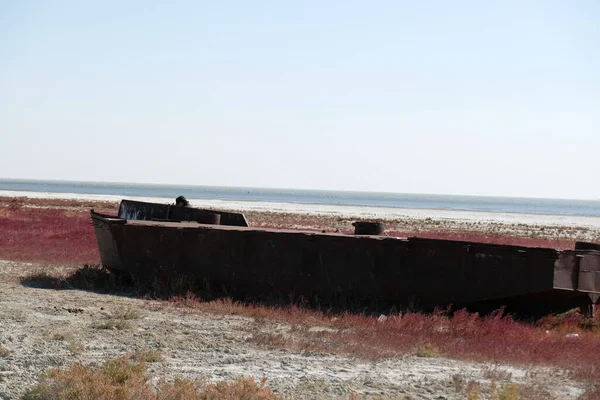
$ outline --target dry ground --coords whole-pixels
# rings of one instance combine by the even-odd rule
[[[241,375],[267,379],[274,392],[285,397],[304,398],[346,398],[353,396],[372,398],[450,399],[474,398],[479,391],[485,399],[493,382],[508,399],[576,399],[591,387],[590,381],[577,380],[564,369],[565,362],[555,362],[560,353],[576,354],[580,344],[595,350],[599,345],[597,335],[566,340],[564,331],[551,332],[557,353],[547,354],[547,346],[525,354],[517,365],[506,361],[476,362],[447,359],[434,348],[405,349],[388,358],[371,358],[360,352],[335,351],[337,330],[317,319],[300,330],[287,319],[266,318],[259,313],[235,312],[236,307],[209,308],[183,307],[179,303],[75,290],[44,289],[21,284],[20,279],[43,269],[47,273],[63,275],[84,263],[98,263],[98,255],[89,218],[89,207],[113,212],[116,204],[52,200],[0,198],[0,399],[17,399],[48,368],[65,367],[74,363],[97,364],[124,354],[133,354],[151,361],[149,371],[151,379],[182,377],[232,380]],[[575,239],[600,241],[600,233],[595,229],[554,226],[481,225],[452,220],[388,220],[390,233],[532,245],[553,245],[559,248],[570,248]],[[287,213],[250,212],[246,215],[254,226],[292,226],[320,230],[348,230],[351,218],[298,215]],[[598,376],[600,362],[594,364],[595,356],[580,365],[590,367],[592,380]],[[554,368],[527,365],[522,359],[535,355],[535,365],[562,365]],[[305,335],[311,335],[312,347],[289,345],[301,342]],[[501,354],[503,348],[490,349],[484,354]],[[523,346],[516,337],[513,353]],[[498,346],[492,338],[487,338],[491,346]],[[468,359],[487,359],[470,355]]]
[[[373,362],[331,354],[318,354],[289,350],[276,350],[255,344],[250,337],[264,333],[283,332],[293,335],[285,324],[257,318],[219,313],[206,313],[192,308],[180,307],[173,303],[74,290],[57,290],[23,286],[18,279],[39,270],[39,266],[30,263],[0,261],[0,346],[9,353],[0,358],[0,399],[18,398],[26,388],[34,384],[39,374],[48,368],[66,366],[76,362],[96,363],[125,354],[152,350],[164,360],[150,364],[150,373],[153,378],[182,376],[187,378],[232,379],[239,376],[267,377],[269,386],[280,395],[303,398],[346,398],[352,393],[367,397],[430,399],[465,399],[474,382],[479,382],[485,389],[493,380],[501,386],[510,382],[522,386],[535,398],[575,399],[590,385],[567,379],[559,370],[467,362],[409,354],[402,357]],[[52,273],[65,272],[56,267]]]

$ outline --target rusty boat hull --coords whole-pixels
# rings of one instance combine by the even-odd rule
[[[253,228],[248,226],[243,215],[221,218],[221,224],[217,225],[182,219],[175,221],[147,215],[141,219],[126,218],[122,203],[119,217],[91,212],[102,263],[108,270],[129,275],[142,284],[158,280],[165,282],[182,279],[206,285],[239,298],[254,299],[276,296],[294,301],[302,300],[323,306],[416,309],[426,310],[451,305],[509,306],[520,312],[539,314],[564,311],[580,305],[586,312],[592,312],[600,294],[600,251],[593,246],[582,249],[560,251],[549,248],[533,248],[458,241],[364,235],[353,235]]]

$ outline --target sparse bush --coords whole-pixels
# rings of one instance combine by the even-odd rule
[[[70,287],[85,290],[98,291],[127,292],[131,291],[131,287],[123,278],[112,273],[102,266],[85,264],[84,266],[78,269],[71,275],[66,278],[66,282]]]
[[[144,378],[145,366],[139,363],[134,363],[125,358],[106,361],[100,368],[87,367],[80,364],[76,364],[66,370],[54,369],[42,375],[39,383],[26,391],[23,397],[24,400],[50,400],[59,399],[82,400],[92,399],[107,400],[129,400],[146,398],[150,399],[155,398],[154,392]]]
[[[573,309],[566,312],[559,314],[545,316],[538,321],[537,325],[543,329],[554,330],[561,332],[576,332],[581,330],[595,332],[600,332],[600,313],[596,313],[596,318],[586,317],[577,309]]]
[[[222,381],[214,383],[195,381],[178,378],[171,382],[160,380],[156,388],[151,387],[145,376],[146,366],[144,362],[135,362],[126,357],[109,360],[99,367],[84,366],[80,364],[74,365],[65,370],[54,369],[42,375],[39,383],[25,392],[23,400],[52,400],[56,399],[85,400],[93,399],[104,400],[133,400],[137,399],[178,400],[277,400],[277,398],[266,385],[266,378],[258,383],[251,378],[243,377],[231,382]]]
[[[146,365],[141,362],[135,362],[124,356],[122,357],[108,360],[100,368],[101,373],[110,378],[113,382],[121,384],[134,379],[142,378],[144,373],[146,370]]]

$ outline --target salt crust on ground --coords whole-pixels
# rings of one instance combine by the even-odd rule
[[[374,362],[336,355],[305,354],[289,350],[271,350],[246,342],[247,337],[258,332],[286,331],[282,324],[259,321],[248,317],[205,313],[186,308],[176,308],[171,303],[75,290],[54,290],[22,286],[18,278],[39,270],[39,265],[0,260],[0,345],[11,352],[7,357],[0,357],[0,399],[16,399],[35,382],[40,372],[53,367],[65,367],[75,362],[96,363],[138,350],[159,349],[166,361],[150,364],[150,378],[183,376],[187,378],[230,379],[243,375],[260,379],[265,375],[271,388],[278,394],[310,399],[345,398],[352,392],[367,396],[387,396],[391,398],[442,399],[463,399],[466,395],[457,391],[456,377],[469,381],[490,382],[489,369],[510,377],[504,382],[539,386],[550,392],[556,399],[574,399],[583,391],[584,385],[565,378],[561,372],[542,368],[526,368],[504,365],[490,365],[439,358],[421,358],[413,356]],[[133,327],[127,330],[98,329],[95,325],[104,321],[112,314],[125,309],[139,311],[139,318],[131,320]],[[66,273],[59,266],[52,273]],[[81,312],[68,312],[74,309]]]

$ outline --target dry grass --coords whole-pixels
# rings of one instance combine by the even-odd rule
[[[441,356],[440,352],[437,348],[437,347],[429,343],[424,343],[426,344],[419,345],[416,350],[414,354],[418,357],[437,358]]]
[[[125,320],[121,319],[115,320],[110,320],[103,322],[97,322],[91,325],[96,329],[117,330],[132,330],[133,326],[130,321]]]
[[[117,310],[112,313],[112,318],[116,319],[125,320],[133,320],[142,318],[142,315],[139,309],[133,308],[132,306]]]
[[[164,358],[159,350],[155,349],[148,349],[144,350],[139,350],[135,352],[131,355],[132,360],[139,362],[149,363],[160,362],[164,361]]]
[[[147,384],[144,376],[145,365],[132,362],[125,358],[106,361],[100,368],[92,368],[77,364],[66,370],[54,369],[44,374],[37,385],[27,390],[22,398],[26,400],[74,399],[72,400],[95,399],[118,400],[150,398],[154,396],[153,390]]]
[[[240,378],[232,382],[221,381],[214,383],[204,384],[192,381],[182,379],[178,379],[171,383],[161,383],[158,392],[157,399],[164,400],[187,399],[192,400],[272,400],[280,399],[266,386],[266,378],[257,383],[251,378]]]
[[[577,333],[581,331],[588,331],[600,334],[600,315],[595,319],[584,317],[578,310],[574,309],[564,313],[555,315],[549,315],[539,320],[536,324],[541,328],[562,333]],[[600,307],[596,306],[597,310],[600,310]],[[600,314],[600,311],[596,311],[596,314]]]
[[[76,340],[72,340],[71,342],[70,340],[67,346],[67,350],[73,355],[78,355],[82,354],[85,350],[85,346],[80,341]]]
[[[258,322],[247,341],[257,345],[275,348],[285,348],[310,353],[337,353],[373,360],[410,354],[426,357],[443,357],[474,361],[550,366],[567,370],[573,377],[591,380],[600,379],[600,368],[596,355],[600,353],[600,313],[595,320],[587,319],[575,311],[545,318],[534,324],[515,321],[500,311],[484,317],[462,310],[451,313],[440,310],[432,314],[412,313],[389,315],[385,318],[351,313],[331,314],[295,306],[276,307],[236,302],[230,299],[203,301],[191,293],[184,296],[172,297],[169,304],[225,315],[237,314],[254,318]],[[109,291],[123,289],[123,285],[108,272],[100,268],[87,266],[68,277],[56,280],[71,287],[81,284],[84,288],[91,287]],[[132,328],[131,320],[141,317],[138,310],[124,309],[107,321],[95,324],[95,328],[120,330]],[[290,334],[274,333],[263,330],[269,322],[290,324]],[[52,283],[52,277],[46,274],[39,274],[35,277]],[[578,333],[578,338],[565,337],[567,333]],[[314,332],[311,327],[325,327]]]
[[[600,379],[600,365],[596,357],[600,352],[600,331],[593,327],[600,319],[588,321],[578,313],[572,312],[582,322],[575,326],[556,325],[549,330],[544,319],[539,325],[517,321],[499,311],[484,317],[462,310],[451,313],[439,310],[432,314],[414,313],[390,315],[386,318],[348,313],[334,315],[293,306],[283,307],[270,307],[238,303],[228,299],[204,302],[190,294],[184,297],[176,297],[171,300],[174,304],[209,312],[229,315],[236,314],[255,318],[257,323],[247,340],[258,345],[279,348],[288,348],[311,353],[339,353],[374,360],[409,354],[417,354],[430,357],[437,356],[474,361],[550,366],[568,370],[574,377],[592,380]],[[264,330],[269,321],[276,323],[284,322],[291,326],[289,333],[275,333]],[[566,337],[565,331],[579,333],[579,338]],[[310,327],[327,328],[314,330]]]
[[[240,378],[231,383],[224,381],[213,383],[194,381],[179,378],[171,382],[161,380],[154,388],[148,381],[146,375],[146,364],[142,362],[137,362],[125,357],[109,360],[99,367],[93,367],[77,364],[65,370],[53,369],[44,374],[37,385],[27,390],[22,399],[27,400],[45,400],[58,399],[81,400],[95,399],[100,400],[128,400],[141,399],[174,400],[186,399],[193,400],[210,400],[214,399],[233,400],[268,400],[277,398],[266,385],[266,379],[258,383],[251,378]]]
[[[374,360],[411,354],[423,357],[443,357],[474,361],[558,367],[569,372],[572,377],[593,381],[600,379],[600,366],[597,361],[597,356],[600,352],[600,331],[597,327],[600,318],[591,320],[574,311],[554,316],[545,317],[536,324],[518,322],[500,311],[484,317],[462,310],[451,313],[441,310],[431,314],[409,313],[380,317],[350,313],[334,314],[312,310],[296,306],[274,307],[236,302],[230,299],[203,301],[191,293],[184,296],[172,297],[168,304],[215,314],[248,316],[256,321],[247,340],[259,346],[290,349],[308,353],[336,353]],[[128,308],[113,314],[111,319],[95,326],[101,329],[131,329],[130,320],[140,318],[139,310]],[[113,281],[103,276],[108,272],[93,268],[84,274],[93,281],[98,278],[109,286]],[[265,328],[272,324],[289,324],[289,331],[274,333]],[[506,371],[489,371],[488,379],[496,381],[505,380]],[[579,333],[579,338],[568,338],[565,333]]]
[[[0,358],[4,358],[9,356],[11,353],[12,352],[8,349],[2,346],[0,346]]]
[[[127,307],[125,308],[116,310],[107,316],[108,320],[101,322],[100,321],[92,323],[92,327],[96,329],[117,330],[129,330],[133,329],[133,325],[131,321],[141,318],[141,314],[139,310],[131,307]]]
[[[75,336],[73,332],[66,331],[68,332],[58,332],[51,335],[50,339],[56,341],[65,341],[69,342],[75,340]]]
[[[465,399],[472,400],[545,400],[553,396],[543,388],[531,385],[523,385],[511,383],[499,383],[493,379],[491,383],[486,383],[470,380],[461,375],[453,375],[452,380],[453,386],[457,393],[463,395]]]

